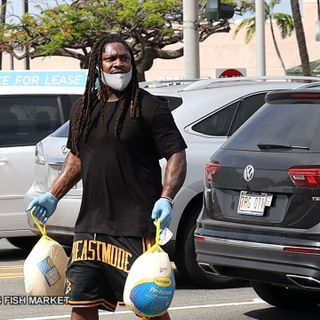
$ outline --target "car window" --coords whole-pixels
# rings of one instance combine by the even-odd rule
[[[244,98],[239,105],[231,127],[231,129],[228,135],[230,136],[249,118],[265,103],[265,98],[266,92],[250,96]]]
[[[192,127],[193,130],[207,135],[216,136],[230,136],[254,113],[265,103],[265,98],[266,92],[257,94],[243,98],[242,100],[234,102],[203,120]]]
[[[64,121],[68,120],[70,116],[70,113],[73,103],[81,97],[81,95],[61,95],[60,97],[62,105],[63,105],[63,115]]]
[[[172,111],[177,108],[181,105],[183,100],[180,97],[168,96],[157,95],[157,97],[164,101],[166,103],[167,103],[169,110]]]
[[[222,109],[196,124],[192,128],[192,130],[204,134],[214,136],[227,136],[230,127],[239,101],[238,101]]]
[[[30,95],[26,96],[0,96],[0,146],[5,147],[5,146],[34,145],[62,124],[57,97],[53,96],[43,96]]]
[[[320,128],[319,123],[320,113],[320,109],[317,105],[297,104],[266,104],[256,113],[250,119],[246,124],[242,127],[225,143],[224,148],[242,150],[260,150],[258,144],[262,143],[267,144],[278,144],[308,147],[311,151],[320,151]],[[297,152],[306,152],[306,149],[293,149]],[[288,148],[284,150],[288,153]]]
[[[76,101],[82,96],[80,95],[70,95],[71,103],[72,104]]]

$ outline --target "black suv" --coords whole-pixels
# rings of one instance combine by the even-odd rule
[[[270,92],[266,97],[266,104],[251,118],[211,157],[211,161],[204,166],[205,191],[203,208],[198,220],[195,238],[197,261],[206,271],[239,278],[251,280],[253,288],[262,299],[275,306],[288,308],[317,306],[320,301],[320,91],[313,89]]]

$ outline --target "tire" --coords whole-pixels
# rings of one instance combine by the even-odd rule
[[[35,237],[31,236],[32,237],[13,237],[7,238],[8,242],[9,242],[13,245],[26,251],[30,251],[32,249],[39,239],[39,237]]]
[[[320,293],[311,291],[290,288],[278,286],[266,283],[252,281],[251,283],[254,290],[259,297],[271,305],[282,308],[292,309],[317,307],[320,301]]]
[[[183,234],[177,236],[177,243],[174,257],[174,261],[179,274],[186,280],[195,286],[202,288],[216,288],[229,287],[238,285],[241,281],[229,277],[211,274],[207,273],[200,268],[196,260],[194,239],[194,235],[196,224],[196,220],[200,212],[202,203],[200,202],[193,206],[185,213],[189,216],[188,220],[183,221],[183,227],[179,230],[183,230]]]

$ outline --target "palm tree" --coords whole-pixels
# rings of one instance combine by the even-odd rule
[[[292,16],[288,14],[275,12],[273,10],[275,6],[280,3],[280,0],[271,0],[265,3],[265,20],[268,20],[270,24],[270,29],[273,41],[277,55],[280,61],[282,68],[286,74],[286,68],[278,46],[275,35],[274,28],[274,20],[280,30],[280,34],[282,39],[283,39],[291,35],[294,29],[294,24]],[[236,36],[241,29],[245,28],[247,29],[246,34],[246,43],[249,43],[251,41],[256,30],[255,20],[255,16],[249,18],[243,19],[236,29],[234,36]]]
[[[299,51],[302,68],[303,75],[307,76],[311,75],[309,59],[306,43],[305,35],[301,17],[299,2],[299,0],[291,0],[291,6],[294,23]]]

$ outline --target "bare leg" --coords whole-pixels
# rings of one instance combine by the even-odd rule
[[[72,320],[98,320],[98,310],[96,307],[92,307],[88,308],[82,307],[84,308],[72,308],[71,319]]]
[[[149,318],[147,317],[142,317],[144,318],[139,317],[136,319],[143,320],[169,320],[171,319],[167,311],[166,313],[160,316],[156,317]]]

